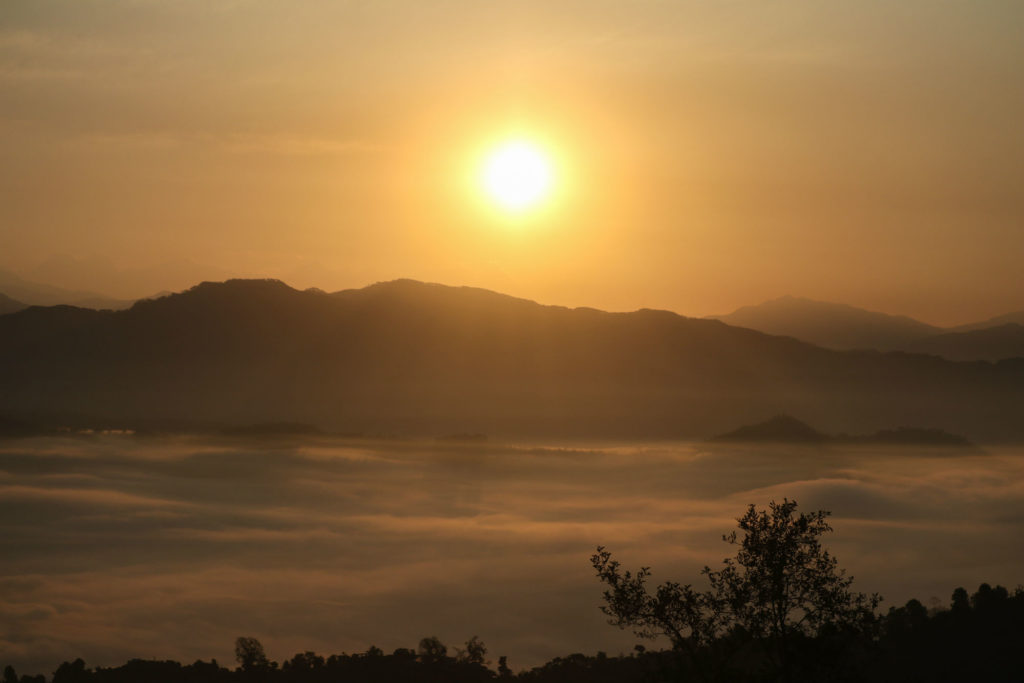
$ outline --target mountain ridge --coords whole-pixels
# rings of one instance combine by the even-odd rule
[[[1009,326],[1024,322],[1024,312],[1007,314],[983,322],[951,328],[939,328],[908,317],[869,311],[846,304],[832,303],[791,296],[786,296],[754,305],[742,307],[730,314],[711,317],[728,323],[772,334],[787,336],[835,350],[871,349],[937,355],[950,360],[961,361],[985,360],[991,361],[1024,356],[1024,334]]]
[[[0,292],[0,315],[3,315],[21,310],[28,307],[28,305],[4,294]]]
[[[73,305],[96,309],[112,309],[117,310],[130,307],[134,301],[108,297],[94,292],[73,290],[27,280],[9,271],[0,270],[0,292],[29,306]]]
[[[893,315],[863,309],[846,304],[825,302],[788,295],[754,305],[744,306],[729,314],[711,317],[733,325],[747,327],[771,334],[790,336],[825,347],[839,350],[874,349],[885,351],[899,350],[907,343],[926,336],[941,333],[942,329],[902,315]]]
[[[1024,438],[1011,407],[1024,400],[1024,362],[956,363],[928,355],[828,350],[798,340],[651,309],[622,313],[544,305],[491,291],[402,280],[331,294],[316,290],[300,291],[274,280],[205,282],[181,293],[138,302],[124,311],[91,311],[74,307],[30,308],[0,318],[0,378],[9,390],[0,395],[0,411],[21,419],[73,415],[132,419],[201,420],[226,423],[299,422],[347,432],[609,435],[661,437],[707,435],[767,411],[803,414],[833,431],[864,432],[896,423],[941,427],[987,438]]]
[[[757,423],[741,426],[726,433],[715,436],[709,441],[723,443],[757,443],[812,444],[821,445],[834,444],[923,446],[953,448],[978,451],[977,447],[964,437],[934,428],[926,429],[910,427],[901,427],[893,429],[880,429],[871,434],[857,435],[832,435],[821,432],[793,416],[782,414]]]

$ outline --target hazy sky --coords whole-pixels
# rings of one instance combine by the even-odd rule
[[[937,324],[961,323],[1023,307],[1024,190],[1024,3],[927,0],[670,2],[665,0],[504,2],[394,0],[273,2],[258,0],[4,0],[0,13],[0,267],[37,280],[130,298],[188,286],[202,278],[265,275],[331,290],[401,277],[480,286],[551,303],[627,310],[648,305],[694,315],[720,313],[787,293],[913,315]],[[472,182],[481,151],[511,134],[532,136],[558,160],[558,190],[546,209],[513,221],[490,208]]]

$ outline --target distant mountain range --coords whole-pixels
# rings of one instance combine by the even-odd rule
[[[1024,311],[1017,311],[979,322],[950,328],[940,328],[910,318],[865,310],[853,306],[786,296],[756,305],[746,306],[726,315],[708,317],[736,327],[743,327],[774,335],[787,336],[830,349],[896,351],[930,354],[961,361],[982,360],[991,361],[1024,356]],[[136,300],[117,299],[91,292],[65,289],[26,280],[12,273],[0,270],[0,315],[32,305],[68,305],[99,310],[120,310],[129,308]],[[146,298],[158,298],[170,293],[165,291]]]
[[[73,305],[85,308],[118,310],[130,307],[135,301],[111,298],[93,292],[72,290],[26,280],[8,271],[0,270],[0,293],[25,305],[51,306],[56,305]],[[0,314],[4,314],[4,309],[0,308]]]
[[[743,307],[727,315],[711,317],[731,325],[753,329],[766,333],[791,337],[827,348],[842,350],[868,349],[935,354],[951,360],[996,360],[1024,356],[1024,311],[1008,314],[983,322],[947,329],[932,326],[905,316],[895,316],[844,305],[787,296],[757,305]]]
[[[484,290],[402,280],[329,294],[318,290],[298,291],[272,279],[203,283],[183,293],[142,301],[123,311],[98,311],[66,306],[28,308],[0,318],[0,413],[13,420],[105,427],[206,423],[242,425],[263,422],[302,423],[333,431],[428,435],[461,433],[659,437],[707,436],[768,413],[801,414],[835,432],[864,433],[901,424],[947,429],[979,439],[1024,439],[1024,359],[987,363],[957,363],[922,354],[830,351],[798,340],[654,310],[619,313],[548,306]]]
[[[0,293],[0,315],[11,313],[21,310],[27,307],[27,305],[4,294]]]
[[[1002,315],[983,321],[954,327],[946,331],[951,332],[964,332],[987,329],[1002,326],[1009,324],[1016,324],[1024,326],[1024,310],[1009,313]]]
[[[789,415],[778,415],[765,421],[741,427],[713,438],[713,442],[752,443],[826,444],[847,444],[909,446],[926,446],[977,450],[975,446],[963,436],[952,434],[940,429],[907,427],[879,430],[871,434],[851,436],[844,434],[834,436],[822,433],[803,422]]]
[[[992,327],[960,332],[951,332],[929,336],[906,344],[903,349],[909,352],[933,354],[950,360],[965,361],[981,360],[992,361],[1015,357],[1024,357],[1024,326],[1016,323],[1010,323]]]
[[[807,299],[787,296],[757,305],[743,307],[727,315],[713,317],[730,325],[745,327],[772,334],[789,336],[827,348],[842,349],[875,349],[883,351],[896,350],[908,343],[924,337],[940,333],[944,330],[904,316],[896,316],[864,310],[848,305],[814,301]]]

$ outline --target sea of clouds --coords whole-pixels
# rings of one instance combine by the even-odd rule
[[[952,589],[961,585],[973,592],[982,581],[1016,587],[1024,576],[1024,450],[998,447],[983,453],[844,447],[731,446],[679,443],[615,444],[449,443],[417,440],[237,439],[110,435],[0,441],[0,665],[13,664],[20,673],[51,673],[59,662],[81,657],[90,665],[117,665],[131,658],[216,659],[231,666],[234,637],[255,635],[278,661],[308,649],[324,654],[415,646],[422,636],[437,635],[452,648],[475,634],[518,670],[573,652],[629,652],[638,639],[606,624],[599,610],[601,590],[588,560],[597,545],[605,545],[628,567],[652,566],[655,582],[672,579],[701,585],[699,570],[733,553],[722,539],[748,504],[795,498],[804,510],[830,509],[835,530],[826,542],[862,591],[883,593],[883,609],[916,596],[929,606],[947,606]]]

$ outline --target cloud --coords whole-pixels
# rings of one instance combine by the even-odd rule
[[[39,439],[0,445],[0,530],[8,549],[0,558],[0,646],[19,672],[51,672],[60,661],[80,656],[93,665],[114,665],[132,657],[231,660],[231,642],[241,633],[258,636],[277,659],[310,648],[325,653],[414,646],[421,636],[435,633],[452,645],[477,632],[493,651],[523,668],[572,651],[629,651],[635,638],[608,626],[596,608],[601,596],[587,559],[597,545],[606,545],[628,567],[652,566],[655,580],[700,581],[699,569],[732,553],[721,540],[748,504],[795,497],[804,509],[831,508],[835,532],[826,542],[864,591],[882,591],[893,605],[912,597],[945,599],[957,584],[972,589],[982,581],[1016,584],[1024,552],[1006,541],[1024,534],[1024,462],[1015,451],[987,456],[932,458],[909,452],[804,454],[667,445],[570,450],[488,446],[460,449],[428,442],[277,444],[104,437],[87,441]]]

